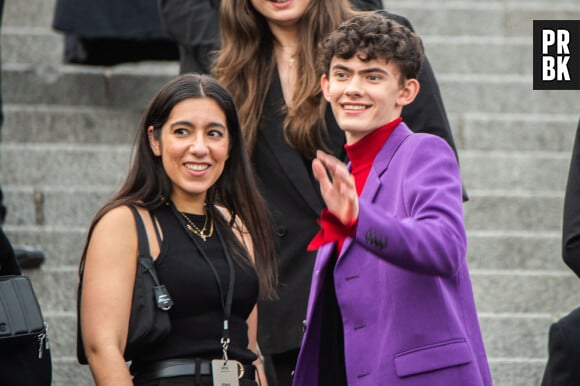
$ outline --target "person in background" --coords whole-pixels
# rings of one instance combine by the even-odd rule
[[[212,71],[220,82],[233,94],[261,191],[274,217],[276,235],[279,283],[276,300],[260,300],[258,336],[261,351],[265,355],[267,372],[270,385],[289,386],[303,334],[307,300],[315,254],[306,250],[309,242],[318,230],[317,219],[324,205],[310,167],[317,149],[323,149],[341,160],[347,158],[344,149],[345,138],[320,90],[320,73],[315,63],[318,46],[324,37],[355,13],[348,0],[298,0],[282,3],[265,0],[222,0],[220,11],[221,48]],[[426,62],[419,76],[422,87],[415,101],[404,108],[402,115],[415,131],[440,135],[454,148],[453,139],[437,83],[431,67]],[[387,15],[408,24],[407,20],[397,15]]]
[[[211,67],[215,56],[220,47],[219,10],[221,0],[159,0],[159,5],[163,30],[176,41],[179,49],[180,69],[181,74],[190,72],[205,73],[211,73]],[[350,0],[354,8],[362,11],[383,9],[382,0]]]
[[[7,257],[13,255],[17,261],[20,268],[27,269],[38,268],[45,260],[45,256],[43,250],[33,246],[27,245],[11,245],[10,243],[4,233],[3,237],[4,241],[2,249],[0,249],[0,253],[6,256],[7,260],[11,260]],[[0,227],[3,225],[7,214],[7,209],[4,204],[4,198],[2,190],[0,185]],[[0,91],[0,135],[4,120],[2,98],[2,94]],[[3,13],[4,7],[4,0],[0,0],[0,27],[2,24]],[[0,85],[1,83],[1,70],[0,72]],[[10,249],[6,246],[10,244]]]
[[[180,74],[191,72],[209,74],[215,51],[219,49],[220,38],[219,21],[219,12],[220,0],[159,0],[159,6],[162,24],[166,33],[176,41],[179,49],[180,69]]]
[[[80,320],[85,351],[96,385],[162,385],[179,384],[212,385],[211,360],[227,357],[240,363],[244,370],[239,385],[257,385],[258,378],[266,386],[256,340],[258,296],[272,296],[276,285],[274,250],[267,208],[256,187],[234,104],[228,92],[214,78],[188,73],[168,82],[155,96],[144,113],[136,138],[135,155],[126,180],[116,195],[98,211],[90,227],[81,263],[83,290],[80,301]],[[170,310],[171,332],[164,344],[143,351],[132,360],[131,369],[127,368],[123,356],[129,322],[138,251],[136,226],[130,206],[136,207],[144,222],[159,281],[165,285],[175,304]],[[224,348],[220,342],[224,335],[224,318],[229,314],[230,345]]]
[[[565,193],[563,214],[562,255],[563,259],[567,266],[580,278],[580,120],[579,120],[575,136]]]
[[[580,342],[580,308],[577,308],[550,325],[548,333],[548,358],[542,380],[541,386],[563,386],[580,384]],[[562,245],[562,255],[564,263],[580,278],[580,121],[579,119],[574,141],[564,199]]]
[[[454,385],[491,386],[492,381],[478,320],[466,258],[466,235],[463,220],[462,188],[458,164],[450,146],[435,135],[412,133],[401,117],[402,108],[412,102],[421,88],[417,78],[425,56],[421,39],[407,28],[380,14],[354,16],[345,22],[323,42],[320,55],[321,89],[346,137],[346,149],[350,162],[348,166],[336,158],[320,150],[311,166],[326,206],[320,217],[321,230],[312,241],[308,249],[318,249],[309,298],[305,333],[293,381],[294,386],[345,386],[370,385],[443,386]]]
[[[50,352],[42,358],[38,358],[38,345],[36,341],[32,344],[8,343],[0,339],[0,385],[6,385],[25,386],[29,385],[44,386],[50,386],[52,378],[52,359]],[[22,275],[21,268],[35,268],[44,262],[44,254],[41,250],[28,246],[14,247],[4,232],[3,226],[6,214],[6,208],[3,202],[3,194],[0,186],[0,276],[13,275]],[[2,94],[0,91],[0,130],[3,124]],[[1,27],[4,7],[4,0],[0,0],[0,25]]]
[[[68,63],[88,65],[114,65],[122,63],[149,60],[178,60],[177,44],[162,30],[157,0],[101,0],[97,1],[87,0],[57,0],[55,6],[52,25],[54,29],[64,34],[64,62]]]

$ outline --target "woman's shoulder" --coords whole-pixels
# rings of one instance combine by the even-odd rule
[[[112,208],[103,214],[101,218],[95,223],[95,230],[99,230],[108,232],[117,232],[121,234],[125,234],[129,232],[134,232],[135,228],[135,218],[129,206],[125,205],[121,205]],[[146,209],[137,207],[138,212],[142,216],[146,213]]]

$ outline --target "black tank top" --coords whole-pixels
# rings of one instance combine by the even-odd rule
[[[172,297],[174,304],[170,310],[171,334],[163,345],[133,361],[136,367],[146,366],[145,362],[177,358],[196,357],[211,359],[222,358],[220,340],[222,336],[224,313],[217,281],[209,266],[187,234],[188,230],[183,227],[168,206],[164,206],[152,212],[159,222],[163,237],[160,255],[154,262],[160,282],[164,284]],[[229,357],[248,365],[256,359],[256,355],[248,348],[247,319],[257,301],[259,286],[257,276],[253,268],[246,265],[242,266],[234,261],[235,281],[231,315],[229,322],[230,336]],[[200,237],[198,242],[217,270],[225,294],[229,286],[228,267],[222,246],[215,232],[204,242]],[[205,216],[188,215],[192,220],[202,227]],[[225,234],[228,230],[220,228],[221,233]]]

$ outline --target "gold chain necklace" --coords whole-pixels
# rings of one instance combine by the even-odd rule
[[[211,220],[209,213],[206,214],[206,216],[203,227],[200,229],[184,212],[180,212],[187,222],[186,226],[188,230],[199,237],[205,242],[207,238],[212,236],[214,231],[214,223],[212,218]],[[209,228],[206,233],[207,226],[209,220]]]

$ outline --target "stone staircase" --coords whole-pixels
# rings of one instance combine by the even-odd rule
[[[563,195],[576,123],[580,115],[580,91],[532,91],[532,19],[580,19],[580,4],[576,0],[428,1],[385,0],[390,10],[407,16],[424,38],[427,52],[438,77],[459,150],[464,182],[472,199],[464,207],[469,240],[468,258],[483,332],[496,386],[539,386],[547,354],[547,329],[551,322],[580,304],[580,282],[561,261],[561,224]],[[0,151],[1,181],[9,211],[5,230],[14,243],[39,245],[46,251],[47,260],[41,269],[26,272],[32,279],[50,327],[55,386],[93,385],[87,366],[77,365],[75,355],[75,308],[77,268],[88,223],[101,203],[115,190],[127,170],[133,134],[143,108],[158,87],[178,72],[178,63],[143,63],[104,67],[62,65],[62,36],[50,30],[54,0],[6,1],[2,31],[2,87],[5,115]]]

